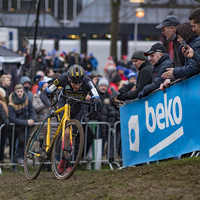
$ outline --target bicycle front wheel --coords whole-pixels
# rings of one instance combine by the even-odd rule
[[[40,157],[35,154],[41,154],[42,152],[42,150],[45,144],[44,136],[42,137],[44,131],[43,127],[41,130],[40,129],[41,125],[37,125],[32,131],[29,137],[26,148],[24,156],[24,172],[27,179],[31,180],[37,178],[43,166],[43,162],[44,163]],[[39,130],[40,130],[40,131],[39,134],[37,134]]]
[[[63,163],[63,171],[59,169],[59,164],[61,165],[62,163],[61,163],[64,157],[64,152],[62,149],[62,131],[60,131],[55,140],[53,148],[51,161],[52,167],[52,171],[56,178],[59,179],[66,179],[70,178],[75,171],[79,164],[79,162],[82,156],[84,145],[84,133],[83,128],[81,124],[78,120],[74,119],[73,119],[66,123],[66,128],[72,128],[73,133],[76,134],[75,141],[74,139],[73,145],[70,149],[70,158],[68,158],[67,163]],[[70,164],[70,168],[69,166],[68,164]],[[69,141],[66,142],[69,143]]]

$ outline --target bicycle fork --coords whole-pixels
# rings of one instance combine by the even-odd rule
[[[64,111],[65,111],[64,113],[62,127],[62,149],[63,151],[67,151],[69,155],[70,153],[70,156],[73,151],[73,146],[72,131],[72,125],[70,125],[66,128],[69,130],[66,130],[70,133],[68,133],[69,135],[70,143],[69,147],[65,148],[64,144],[65,132],[66,127],[65,129],[66,122],[70,120],[70,112],[71,106],[68,104],[66,104],[65,107]]]

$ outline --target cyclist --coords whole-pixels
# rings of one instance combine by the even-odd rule
[[[92,81],[89,77],[85,75],[85,72],[82,66],[76,64],[69,67],[68,72],[64,73],[56,78],[47,88],[40,94],[40,97],[45,106],[48,108],[51,116],[55,116],[55,110],[57,110],[53,107],[50,107],[51,105],[49,98],[49,95],[53,92],[55,92],[58,87],[62,87],[63,89],[62,90],[63,94],[67,96],[71,96],[81,100],[85,100],[86,96],[90,91],[92,93],[92,97],[90,101],[95,103],[98,111],[101,107],[102,103],[99,97],[99,95],[95,87],[92,82]],[[62,173],[66,168],[66,173],[67,173],[71,170],[71,166],[70,159],[68,156],[66,150],[62,159],[61,159],[59,164],[57,168],[58,173]],[[71,118],[74,119],[81,121],[82,118],[85,111],[85,106],[86,105],[77,103],[76,105],[71,112]],[[59,95],[58,99],[57,108],[63,107],[64,106],[66,102],[65,98],[64,98]],[[65,141],[68,141],[69,137],[69,133],[67,128],[65,131]],[[76,131],[73,130],[73,140],[75,139],[76,135]],[[64,144],[66,149],[67,145],[68,145],[67,142]],[[62,118],[63,112],[60,114],[60,118]]]

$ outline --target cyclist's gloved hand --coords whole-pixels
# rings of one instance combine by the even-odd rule
[[[55,112],[55,108],[51,108],[49,111],[50,116],[55,117],[56,116]]]
[[[101,99],[98,97],[94,97],[94,95],[91,99],[90,97],[90,102],[95,105],[95,106],[97,110],[97,111],[101,109],[102,105]]]

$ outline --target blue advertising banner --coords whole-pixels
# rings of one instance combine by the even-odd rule
[[[131,102],[121,107],[120,106],[121,129],[122,152],[123,162],[123,166],[131,166],[136,164],[165,159],[197,150],[200,150],[200,75],[195,76],[190,78],[168,88],[167,88],[166,92],[159,91],[139,100]]]

